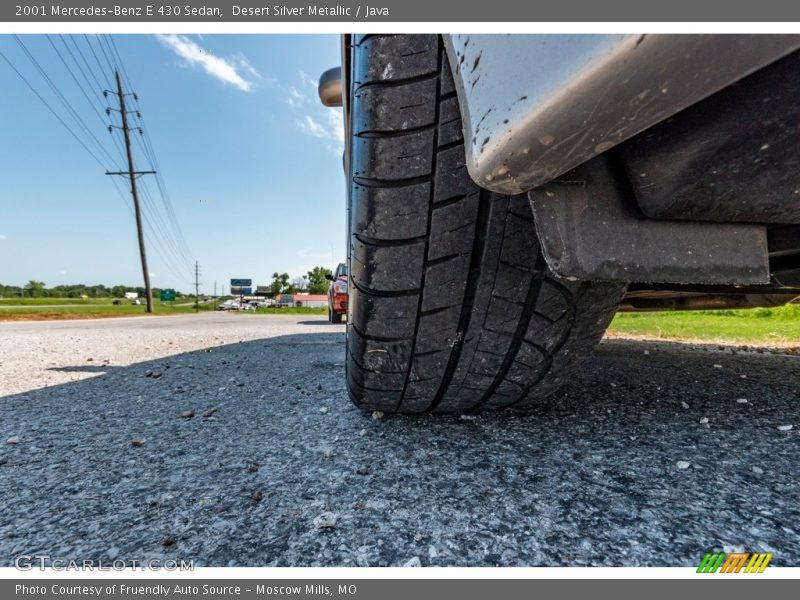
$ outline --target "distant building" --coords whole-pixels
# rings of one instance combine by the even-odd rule
[[[276,296],[276,302],[279,304],[288,305],[290,302],[292,306],[309,307],[328,307],[328,299],[327,295],[302,293],[296,293],[294,294],[280,294]]]

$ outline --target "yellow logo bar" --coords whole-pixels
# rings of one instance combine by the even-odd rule
[[[763,573],[773,556],[773,553],[755,553],[752,557],[744,571],[746,573]]]

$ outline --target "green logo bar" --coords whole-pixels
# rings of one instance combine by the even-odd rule
[[[725,553],[706,553],[703,559],[698,567],[696,572],[701,573],[715,573],[719,568],[726,557]]]

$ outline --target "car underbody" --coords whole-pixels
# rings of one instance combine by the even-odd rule
[[[800,296],[800,205],[800,51],[800,35],[692,35],[482,36],[444,36],[463,114],[468,172],[479,185],[500,193],[529,192],[548,266],[564,277],[630,282],[622,310],[665,310],[774,306]]]

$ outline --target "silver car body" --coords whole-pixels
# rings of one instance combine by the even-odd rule
[[[456,83],[464,123],[468,172],[478,185],[502,193],[522,193],[552,179],[800,47],[800,35],[601,35],[446,35],[445,41]]]

